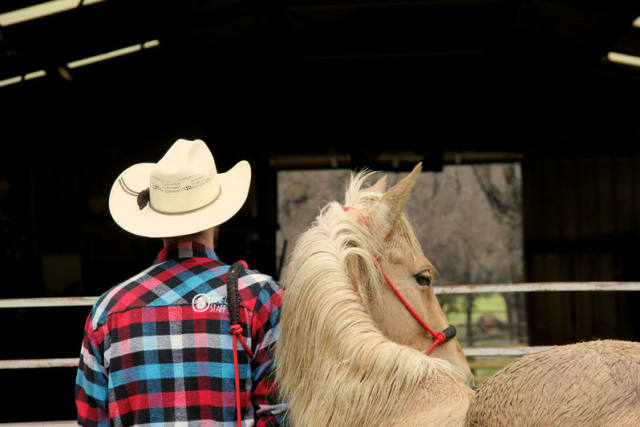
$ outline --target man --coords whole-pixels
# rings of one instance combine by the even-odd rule
[[[108,291],[97,300],[86,323],[76,383],[76,400],[79,423],[83,425],[174,425],[278,425],[285,407],[277,402],[277,392],[272,379],[272,348],[279,335],[279,318],[282,290],[270,277],[251,270],[241,273],[237,283],[239,299],[238,312],[240,328],[236,330],[248,345],[237,349],[237,381],[234,366],[234,355],[227,292],[229,266],[222,263],[213,251],[215,228],[237,213],[247,198],[251,176],[250,164],[243,160],[225,173],[217,173],[213,155],[203,141],[178,140],[158,163],[145,163],[133,165],[122,173],[113,185],[109,198],[109,210],[117,224],[133,234],[163,239],[164,245],[152,266]],[[237,420],[236,398],[239,402],[241,420]]]

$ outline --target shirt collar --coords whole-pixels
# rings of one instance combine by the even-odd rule
[[[219,260],[213,249],[203,244],[192,241],[179,241],[181,242],[171,244],[163,248],[159,253],[154,262],[156,264],[164,262],[170,259],[180,259],[197,257],[208,258],[218,261]]]

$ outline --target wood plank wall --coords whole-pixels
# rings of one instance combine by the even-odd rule
[[[601,157],[595,158],[551,158],[526,156],[523,165],[524,222],[525,226],[525,252],[528,280],[537,282],[554,281],[640,281],[640,257],[637,252],[640,241],[640,156]],[[527,303],[530,344],[535,345],[562,344],[600,338],[614,338],[640,341],[640,293],[628,292],[555,292],[527,294]]]

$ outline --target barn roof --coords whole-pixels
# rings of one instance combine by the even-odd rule
[[[637,115],[631,103],[640,96],[640,7],[629,2],[598,0],[448,0],[394,1],[374,0],[206,1],[110,0],[6,0],[0,6],[0,86],[0,96],[7,111],[2,140],[47,140],[71,146],[122,147],[190,134],[214,141],[224,135],[244,142],[259,141],[262,150],[285,155],[363,151],[406,150],[419,153],[448,150],[508,151],[546,150],[629,151],[629,141],[640,137]]]

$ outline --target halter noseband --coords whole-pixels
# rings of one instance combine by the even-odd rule
[[[433,350],[439,345],[455,337],[456,333],[456,328],[452,325],[450,325],[442,331],[436,332],[432,329],[426,323],[413,308],[410,304],[402,295],[397,288],[386,274],[381,264],[378,256],[374,254],[373,256],[385,280],[389,285],[394,293],[410,313],[417,321],[433,338],[433,343],[425,353],[426,355],[430,355]],[[368,230],[369,228],[366,218],[359,209],[352,207],[342,207],[345,212],[352,210],[356,211],[360,216]]]

